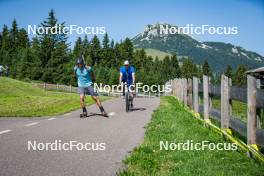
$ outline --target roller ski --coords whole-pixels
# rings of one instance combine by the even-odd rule
[[[101,112],[101,115],[107,118],[110,116],[105,112],[105,111],[103,107],[102,106],[100,107],[99,108]]]
[[[80,118],[84,118],[89,116],[88,115],[86,108],[84,106],[83,111],[80,115]]]

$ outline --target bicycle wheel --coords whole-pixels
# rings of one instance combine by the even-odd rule
[[[126,104],[125,102],[126,106],[126,112],[128,112],[130,107],[130,106],[129,102],[130,104],[129,99],[129,94],[127,93],[125,94],[125,98]]]

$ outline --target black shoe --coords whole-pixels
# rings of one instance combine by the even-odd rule
[[[82,112],[84,113],[80,114],[80,118],[88,117],[87,116],[87,112]]]

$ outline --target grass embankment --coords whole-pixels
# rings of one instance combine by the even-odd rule
[[[214,175],[221,176],[250,175],[250,176],[255,175],[257,176],[264,175],[264,166],[249,158],[243,153],[236,151],[207,150],[160,150],[160,141],[169,141],[169,143],[185,142],[192,139],[194,144],[203,141],[208,141],[216,144],[219,143],[228,143],[220,135],[203,126],[199,121],[195,119],[191,113],[185,110],[179,102],[174,97],[162,97],[160,106],[153,114],[151,122],[147,125],[144,142],[137,148],[130,155],[124,162],[127,166],[126,170],[119,173],[119,175],[125,176],[126,175],[165,175],[163,176],[172,175],[188,176],[193,175],[206,175],[210,176]]]
[[[0,117],[8,117],[12,116],[13,117],[17,116],[22,117],[27,117],[44,116],[55,115],[71,111],[79,108],[79,95],[72,93],[67,93],[50,91],[46,91],[40,88],[36,87],[31,84],[8,78],[0,77]],[[93,102],[90,97],[86,99],[86,104],[92,104]]]

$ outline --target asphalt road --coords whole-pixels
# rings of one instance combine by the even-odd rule
[[[79,118],[80,110],[54,117],[30,118],[0,118],[0,176],[94,176],[106,176],[115,175],[118,170],[122,167],[122,162],[132,149],[140,144],[144,137],[144,127],[150,120],[152,112],[159,104],[159,98],[136,98],[134,101],[135,106],[132,112],[126,113],[123,99],[119,98],[106,101],[103,104],[107,112],[111,114],[110,118],[106,118],[98,115],[94,115],[86,118]],[[60,150],[54,150],[55,144],[48,146],[43,146],[57,141],[57,143],[64,144],[65,148]],[[88,107],[88,112],[98,113],[99,109],[94,105]],[[69,144],[71,140],[74,147],[69,151]],[[37,146],[37,150],[33,150],[35,140]],[[80,150],[76,146],[77,142]],[[85,146],[88,148],[80,149]]]

